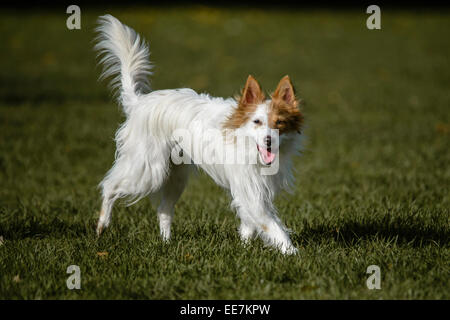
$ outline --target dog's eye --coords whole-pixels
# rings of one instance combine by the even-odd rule
[[[253,121],[255,124],[259,124],[262,122],[258,119],[257,119]]]
[[[284,124],[284,121],[282,120],[277,120],[276,123],[276,125],[280,125]]]

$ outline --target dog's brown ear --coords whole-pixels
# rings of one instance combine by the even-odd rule
[[[265,97],[258,82],[257,81],[253,76],[249,75],[246,82],[245,86],[243,90],[240,102],[241,105],[255,105],[264,102]]]
[[[288,75],[287,75],[281,79],[275,91],[272,95],[272,100],[285,103],[292,106],[297,107],[298,103],[298,102],[295,96],[295,91],[290,79]]]

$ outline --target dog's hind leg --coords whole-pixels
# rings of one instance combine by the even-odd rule
[[[111,216],[112,210],[114,203],[117,199],[115,195],[105,195],[103,198],[102,205],[100,213],[100,216],[97,225],[96,232],[98,236],[100,236],[103,230],[110,224],[111,220]]]
[[[112,209],[115,201],[120,198],[127,198],[132,202],[127,205],[134,204],[143,197],[151,193],[160,191],[165,182],[169,179],[166,168],[170,164],[166,161],[167,153],[167,148],[159,145],[151,145],[151,149],[156,151],[152,154],[139,154],[138,150],[133,149],[124,155],[119,155],[113,166],[100,184],[102,191],[103,201],[97,228],[97,234],[100,235],[103,230],[110,225]]]
[[[164,241],[169,241],[171,234],[171,228],[174,212],[174,207],[181,195],[186,185],[189,175],[189,169],[187,165],[180,165],[176,166],[174,165],[171,169],[169,176],[159,192],[161,200],[157,209],[157,213],[159,221],[160,233]]]
[[[102,203],[99,218],[97,225],[96,232],[99,237],[104,230],[104,229],[108,227],[111,222],[112,209],[116,200],[121,197],[121,193],[119,189],[121,179],[114,179],[114,173],[118,171],[116,167],[114,167],[107,176],[101,183],[102,193]]]

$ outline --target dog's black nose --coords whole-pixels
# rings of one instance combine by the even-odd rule
[[[264,140],[265,144],[269,147],[271,146],[271,136],[269,135],[265,137]]]

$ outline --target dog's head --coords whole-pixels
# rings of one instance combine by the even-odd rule
[[[237,99],[238,103],[237,107],[224,124],[224,127],[228,129],[238,129],[240,133],[248,137],[254,142],[254,146],[249,146],[256,148],[259,154],[259,158],[262,164],[269,165],[274,161],[278,154],[283,141],[301,133],[303,120],[303,116],[298,107],[299,102],[295,95],[295,90],[288,76],[283,77],[280,81],[276,89],[271,96],[271,99],[266,99],[264,94],[258,82],[250,75],[247,80],[241,96]]]

